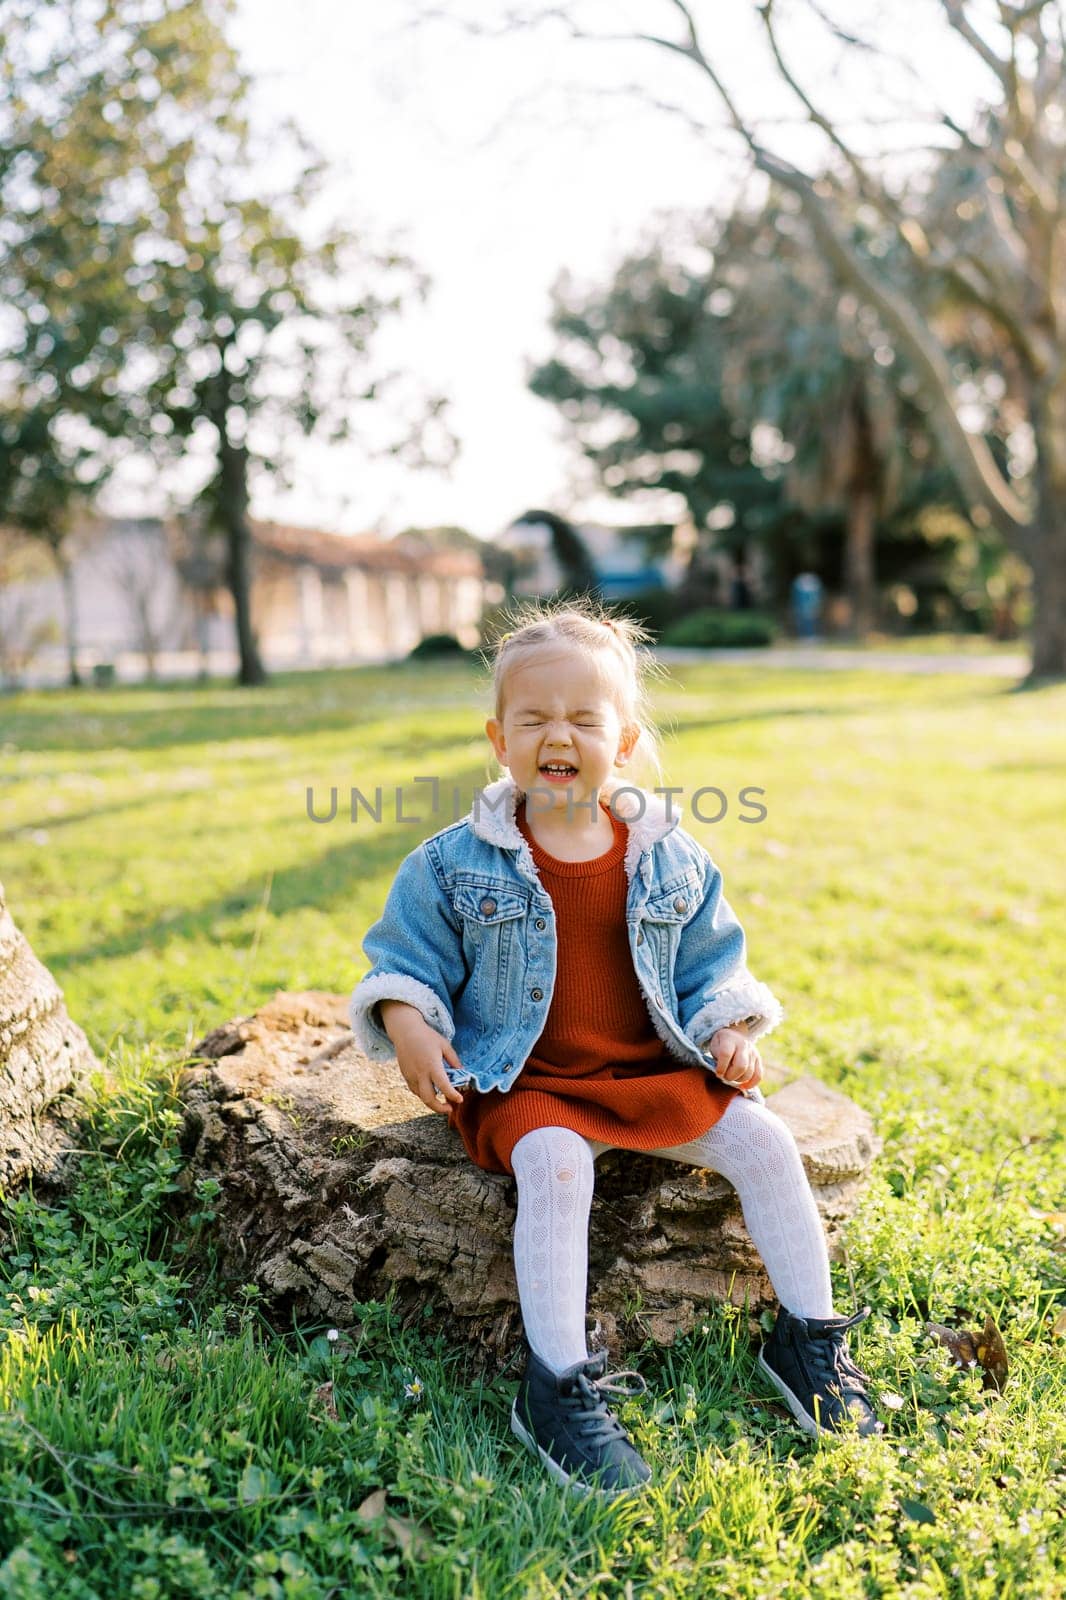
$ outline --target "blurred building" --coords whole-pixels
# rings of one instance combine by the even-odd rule
[[[154,675],[180,677],[237,670],[232,599],[222,580],[224,553],[217,540],[206,541],[187,525],[155,519],[110,519],[72,540],[67,596],[58,576],[35,577],[4,597],[20,627],[48,639],[21,674],[25,683],[61,683],[66,679],[65,604],[74,604],[78,668],[85,678],[100,670],[128,682]],[[482,561],[476,551],[434,548],[411,534],[390,540],[371,535],[349,537],[315,530],[252,521],[252,614],[265,665],[273,669],[392,660],[403,656],[426,634],[448,632],[470,647],[478,642],[478,624],[488,596]]]
[[[267,662],[310,664],[401,658],[426,635],[451,633],[469,648],[479,642],[478,624],[486,602],[484,568],[476,551],[430,547],[409,534],[388,541],[371,536],[351,537],[257,522],[253,526],[254,552],[253,619]]]

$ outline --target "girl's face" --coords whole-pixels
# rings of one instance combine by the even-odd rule
[[[563,810],[589,798],[628,759],[640,733],[635,724],[624,725],[619,708],[622,698],[621,669],[605,655],[591,656],[571,646],[545,646],[525,662],[510,669],[504,681],[502,717],[489,719],[484,727],[500,763],[508,768],[518,788],[526,793],[536,789],[535,811]],[[586,810],[570,814],[579,822],[595,820]]]

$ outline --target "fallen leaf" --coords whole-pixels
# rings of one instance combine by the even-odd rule
[[[1066,1337],[1066,1306],[1059,1313],[1052,1327],[1052,1336],[1061,1338]]]
[[[978,1361],[986,1376],[983,1381],[985,1387],[995,1387],[999,1392],[1003,1389],[1009,1369],[1006,1347],[1002,1336],[990,1315],[986,1315],[985,1324],[978,1342],[977,1351]]]
[[[430,1541],[428,1530],[416,1521],[393,1514],[385,1515],[385,1525],[396,1544],[404,1554],[409,1553],[416,1558],[422,1556],[428,1548]],[[381,1488],[372,1491],[359,1506],[357,1514],[362,1521],[370,1523],[384,1515],[386,1510],[387,1489]]]
[[[384,1514],[387,1491],[382,1488],[371,1492],[358,1507],[357,1514],[362,1521],[369,1522]]]
[[[330,1380],[317,1387],[314,1391],[314,1399],[320,1402],[323,1406],[327,1415],[333,1420],[338,1420],[338,1412],[334,1400],[334,1382]]]
[[[1046,1212],[1030,1207],[1030,1213],[1032,1217],[1045,1223],[1047,1227],[1061,1239],[1066,1239],[1066,1212],[1058,1211]]]
[[[956,1330],[934,1323],[926,1323],[925,1330],[950,1352],[956,1365],[961,1368],[976,1366],[982,1369],[982,1384],[985,1389],[1002,1390],[1008,1371],[1008,1357],[1003,1339],[991,1316],[986,1314],[984,1327],[980,1333],[964,1330]]]
[[[392,1534],[397,1544],[404,1553],[409,1553],[416,1558],[422,1556],[426,1551],[430,1542],[426,1532],[417,1522],[390,1514],[386,1520],[386,1525]]]
[[[963,1330],[955,1330],[943,1325],[928,1322],[925,1326],[925,1332],[949,1350],[957,1365],[966,1366],[976,1362],[976,1347],[974,1336]]]

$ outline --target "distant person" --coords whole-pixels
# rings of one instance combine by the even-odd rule
[[[823,597],[823,585],[817,574],[808,571],[796,575],[791,586],[791,604],[796,634],[801,639],[812,640],[818,636]]]
[[[658,775],[657,732],[645,710],[644,628],[591,600],[526,604],[513,631],[494,641],[495,714],[484,725],[503,775],[478,793],[469,815],[414,848],[401,863],[379,920],[362,946],[372,966],[352,993],[351,1020],[356,1042],[371,1060],[395,1059],[409,1090],[429,1108],[447,1115],[472,1161],[484,1171],[512,1175],[517,1183],[514,1266],[527,1345],[510,1427],[555,1481],[580,1494],[638,1491],[652,1478],[650,1469],[607,1404],[613,1392],[642,1392],[641,1375],[607,1373],[605,1350],[590,1356],[586,1344],[588,1229],[596,1158],[612,1147],[647,1152],[726,1175],[781,1304],[759,1366],[808,1433],[881,1432],[846,1332],[870,1313],[834,1311],[824,1230],[793,1134],[765,1103],[757,1086],[764,1072],[754,1038],[775,1026],[784,1015],[773,993],[748,970],[743,930],[722,894],[722,874],[661,795],[622,780],[622,769],[636,756]],[[631,1375],[641,1388],[625,1390],[611,1379]]]

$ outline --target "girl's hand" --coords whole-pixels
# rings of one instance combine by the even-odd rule
[[[722,1081],[731,1086],[745,1089],[755,1087],[763,1078],[763,1069],[760,1055],[756,1047],[740,1029],[726,1027],[718,1029],[710,1038],[707,1047],[716,1060],[716,1074]]]
[[[449,1104],[461,1104],[463,1096],[449,1081],[443,1064],[445,1060],[462,1072],[462,1064],[450,1042],[426,1023],[419,1013],[414,1012],[397,1027],[395,1015],[391,1017],[389,1030],[395,1046],[397,1062],[409,1090],[431,1110],[448,1115]],[[439,1088],[444,1098],[435,1093]]]

